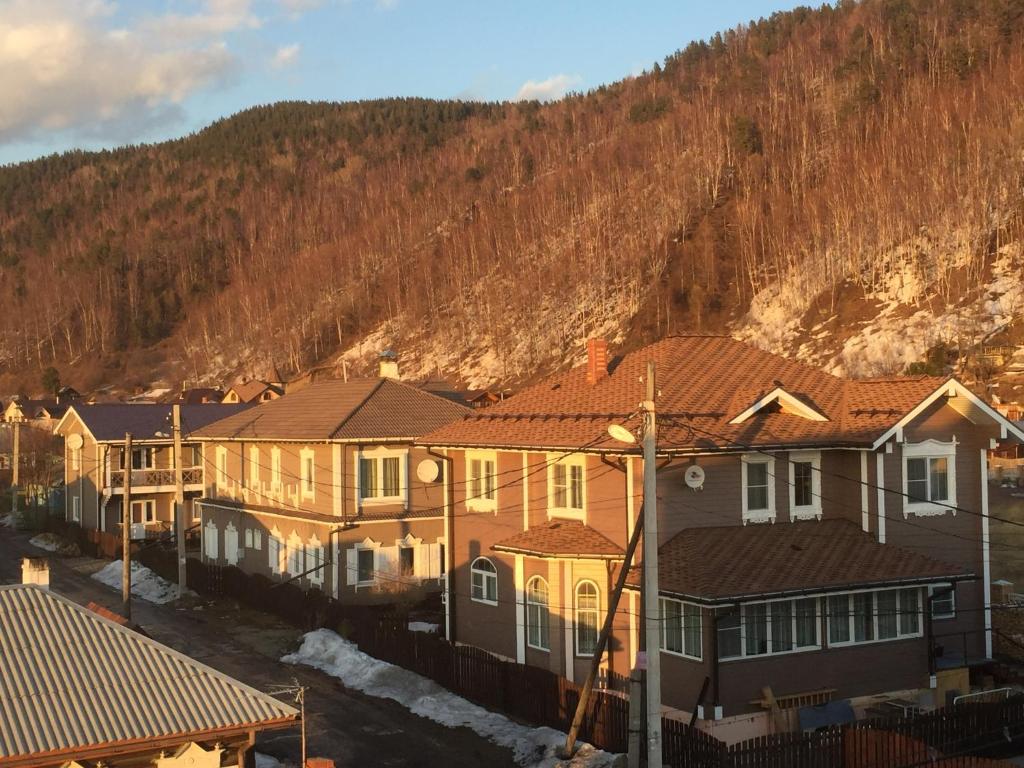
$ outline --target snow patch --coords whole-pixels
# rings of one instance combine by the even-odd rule
[[[152,603],[163,604],[173,601],[177,598],[177,585],[164,579],[149,569],[134,560],[131,564],[132,595]],[[110,563],[91,577],[110,587],[118,590],[122,590],[122,573],[123,565],[121,559]],[[191,590],[186,590],[184,594],[195,595]]]
[[[36,535],[29,540],[30,544],[42,550],[67,556],[77,556],[81,554],[78,546],[72,542],[70,542],[55,534],[46,532]]]
[[[12,514],[8,513],[6,514],[0,515],[0,527],[15,528],[17,524],[16,517]]]
[[[560,761],[556,756],[557,749],[564,744],[565,734],[547,727],[533,728],[515,723],[508,718],[475,705],[422,676],[365,654],[354,645],[330,630],[321,629],[305,634],[299,650],[282,658],[282,662],[311,666],[341,680],[346,686],[376,697],[392,699],[416,714],[448,727],[465,727],[503,747],[512,749],[517,763],[525,768],[554,768],[558,766],[577,768],[604,768],[611,765],[615,756],[582,743],[572,760]]]

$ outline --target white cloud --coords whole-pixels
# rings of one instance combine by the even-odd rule
[[[279,5],[286,11],[291,14],[296,15],[322,7],[326,2],[326,0],[278,0]]]
[[[0,143],[35,140],[55,133],[130,141],[156,125],[181,118],[181,102],[196,91],[226,81],[239,65],[221,37],[227,32],[259,24],[247,0],[208,0],[192,15],[148,16],[126,26],[111,27],[113,5],[96,0],[9,0],[0,6],[0,70],[5,74],[0,109]]]
[[[559,99],[575,86],[583,82],[580,75],[558,74],[541,81],[527,80],[519,89],[514,99],[517,101],[530,100],[549,101]]]
[[[301,48],[298,43],[279,47],[271,59],[271,66],[276,69],[282,69],[294,65],[297,60]]]

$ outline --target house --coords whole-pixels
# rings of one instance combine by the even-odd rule
[[[199,387],[187,388],[183,387],[176,397],[170,400],[171,403],[194,405],[210,403],[219,403],[224,401],[225,393],[218,388],[210,387]],[[236,400],[234,402],[241,402]]]
[[[272,383],[256,380],[248,380],[236,384],[227,391],[221,402],[226,403],[263,403],[278,399],[284,395],[284,387],[279,383]]]
[[[154,765],[158,768],[218,768],[222,765],[253,766],[256,733],[297,726],[300,716],[298,710],[34,583],[0,586],[0,678],[6,682],[0,689],[0,768],[54,768],[91,765],[118,766]]]
[[[73,403],[54,428],[55,433],[65,438],[66,519],[94,531],[117,532],[121,523],[125,468],[131,469],[132,521],[137,527],[132,538],[154,537],[174,528],[175,471],[171,404],[95,404]],[[249,405],[181,405],[186,519],[191,519],[192,501],[201,494],[203,487],[203,469],[199,447],[191,438],[192,431],[216,420],[247,409]],[[125,433],[133,434],[133,446],[130,459],[125,455]]]
[[[439,590],[444,570],[446,533],[443,457],[413,443],[414,439],[470,412],[467,407],[393,379],[385,377],[345,381],[327,380],[199,429],[193,434],[202,444],[206,472],[205,497],[201,500],[204,561],[240,567],[243,571],[322,590],[327,595],[350,602],[393,600],[393,592]]]
[[[782,710],[792,723],[798,708],[843,698],[862,710],[885,696],[943,701],[943,687],[965,688],[967,677],[992,656],[987,488],[988,451],[1024,434],[952,377],[845,380],[723,336],[676,336],[610,361],[605,342],[590,340],[586,363],[422,437],[419,444],[445,455],[450,466],[449,569],[446,622],[450,639],[581,681],[586,674],[628,541],[641,512],[643,469],[639,446],[612,438],[610,424],[638,432],[648,360],[655,363],[658,419],[657,501],[663,704],[681,718],[696,712],[700,725],[724,740],[766,733]],[[627,675],[636,662],[642,627],[639,573],[631,572],[614,621],[610,647],[601,664],[610,678]]]

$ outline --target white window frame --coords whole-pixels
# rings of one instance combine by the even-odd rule
[[[546,579],[539,575],[535,575],[528,579],[524,592],[526,631],[526,644],[529,648],[550,653],[551,631],[550,596],[549,584]],[[531,585],[538,582],[543,584],[546,597],[543,603],[531,599]],[[547,636],[547,645],[543,644],[541,617],[546,622]],[[532,642],[532,630],[536,630],[538,643]]]
[[[703,658],[703,611],[699,605],[671,598],[661,597],[659,601],[659,617],[661,625],[661,652],[700,662]],[[665,604],[672,603],[679,605],[680,617],[680,642],[681,652],[668,649],[668,623],[666,619]],[[696,655],[686,653],[686,637],[688,626],[686,611],[686,606],[697,609],[698,636],[698,647]]]
[[[363,587],[369,587],[375,585],[377,581],[377,566],[378,552],[381,547],[380,543],[368,538],[353,545],[352,549],[356,550],[356,588]],[[360,553],[366,551],[371,551],[373,556],[371,571],[371,579],[367,580],[359,579],[359,559]]]
[[[299,576],[305,571],[305,546],[300,536],[293,530],[287,541],[287,550],[286,567],[285,571],[292,577]]]
[[[586,522],[587,516],[587,455],[548,455],[547,487],[547,508],[548,518],[556,517],[574,519]],[[566,503],[570,502],[572,494],[572,469],[580,469],[580,508],[556,504],[555,476],[556,468],[564,467],[566,472],[566,483],[565,487]]]
[[[155,468],[155,448],[151,446],[134,447],[132,450],[128,468],[134,471],[147,471]],[[134,456],[137,452],[140,456],[140,468],[134,468]]]
[[[594,629],[596,633],[595,644],[599,643],[602,626],[602,614],[601,591],[599,585],[591,579],[580,579],[573,588],[573,620],[574,652],[577,657],[593,657],[594,650],[581,651],[580,632],[582,625],[579,619],[581,610],[579,605],[580,589],[585,586],[592,586],[595,592],[596,608],[592,609],[585,609],[588,613],[593,612],[595,616]]]
[[[282,457],[282,452],[279,447],[275,446],[271,449],[271,491],[278,494],[282,489],[281,469]]]
[[[219,529],[211,517],[206,523],[203,529],[203,554],[206,559],[215,561],[219,559]],[[211,536],[212,538],[212,547],[211,544]],[[212,548],[213,554],[210,553]]]
[[[789,468],[789,492],[790,514],[791,521],[813,519],[820,520],[822,516],[821,497],[821,451],[800,451],[790,453],[788,458]],[[796,505],[796,479],[795,475],[796,463],[811,463],[811,505]]]
[[[497,512],[497,468],[498,464],[496,451],[467,451],[465,457],[466,476],[465,495],[467,510],[478,512]],[[477,481],[473,474],[473,464],[478,462],[482,471],[479,481],[482,485],[489,482],[489,489],[485,485],[482,495],[475,486]],[[486,461],[491,463],[493,470],[489,475],[484,469]]]
[[[408,491],[408,449],[403,449],[375,448],[375,449],[359,451],[356,458],[356,478],[358,486],[358,497],[360,505],[364,506],[398,504],[405,504]],[[383,460],[389,458],[397,458],[399,466],[399,486],[397,495],[385,496],[368,496],[364,494],[365,490],[362,486],[362,460],[375,461],[378,481],[380,486],[379,490],[383,492]]]
[[[911,514],[918,516],[939,516],[951,511],[955,517],[957,500],[956,475],[956,455],[957,443],[956,439],[946,442],[930,439],[917,443],[905,443],[902,449],[902,471],[903,511],[905,520]],[[908,490],[908,459],[939,459],[947,460],[947,499],[922,502],[911,502]],[[929,497],[931,492],[931,481],[930,462],[928,462],[927,484]]]
[[[490,558],[484,557],[478,557],[471,563],[471,582],[470,587],[471,601],[482,604],[494,606],[498,605],[498,588],[497,569],[495,564]],[[486,598],[487,591],[486,586],[487,581],[493,581],[494,587],[494,600]],[[474,578],[479,574],[481,578],[481,587],[480,592],[482,596],[477,597],[477,591]],[[477,564],[481,562],[485,562],[489,564],[493,570],[489,571],[481,570],[477,568]]]
[[[921,586],[910,585],[902,587],[881,589],[856,590],[840,593],[831,593],[819,604],[824,606],[826,615],[825,638],[828,648],[840,648],[898,641],[922,637],[924,633],[924,610],[923,601],[926,597],[921,594]],[[897,602],[896,624],[897,632],[895,637],[879,638],[879,614],[877,604],[877,594],[882,592],[897,592]],[[853,596],[859,594],[871,594],[872,628],[872,640],[855,640],[855,636]],[[902,600],[900,593],[907,589],[918,590],[918,631],[913,633],[901,633],[899,619],[902,612]],[[834,619],[831,615],[830,598],[847,596],[848,640],[831,642],[831,626]]]
[[[72,498],[71,521],[77,523],[81,522],[81,497],[76,494],[71,497]]]
[[[151,499],[131,500],[131,519],[134,524],[136,517],[136,510],[142,510],[138,516],[139,520],[142,524],[157,523],[156,505],[155,500]]]
[[[239,558],[239,541],[238,530],[230,520],[225,526],[224,537],[224,558],[227,564],[232,566],[237,565]]]
[[[215,453],[215,483],[218,493],[227,491],[227,448],[224,446],[217,446]]]
[[[268,537],[268,562],[272,573],[276,575],[280,575],[285,572],[286,561],[287,557],[287,544],[280,530],[275,526],[271,531]],[[276,559],[274,556],[276,552]]]
[[[260,452],[258,444],[249,446],[249,469],[247,486],[251,490],[258,491],[260,487]]]
[[[308,541],[305,555],[306,559],[306,570],[311,572],[307,574],[309,582],[317,586],[322,586],[324,579],[324,570],[326,569],[325,548],[323,544],[315,534]],[[311,570],[314,566],[319,566],[318,570]],[[310,561],[312,557],[312,564]]]
[[[742,519],[743,524],[756,523],[775,522],[777,515],[775,497],[775,457],[761,454],[744,454],[741,458],[741,485]],[[767,500],[767,509],[750,509],[748,495],[748,467],[752,464],[766,464]]]
[[[798,596],[740,604],[740,656],[721,656],[720,661],[729,661],[772,657],[817,651],[824,648],[820,617],[824,598],[820,595],[803,595]],[[780,651],[772,650],[772,623],[771,604],[791,602],[791,633],[793,646],[790,650]],[[747,610],[750,605],[767,605],[765,619],[765,636],[767,651],[761,654],[747,654]],[[797,616],[796,603],[801,600],[815,600],[815,643],[811,645],[797,646]],[[718,643],[717,636],[714,642]]]
[[[937,613],[933,612],[931,618],[934,620],[944,620],[955,619],[957,614],[956,607],[956,584],[938,584],[936,585],[930,585],[928,589],[927,597],[931,598],[934,593],[941,590],[944,591],[951,586],[952,588],[948,595],[952,609],[949,613]],[[932,601],[932,608],[936,604]]]
[[[315,499],[316,479],[316,472],[315,451],[311,448],[304,448],[300,450],[300,492],[303,499]]]

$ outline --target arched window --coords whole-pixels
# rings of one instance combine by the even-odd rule
[[[309,541],[306,550],[306,568],[308,572],[308,578],[311,583],[317,585],[322,585],[324,578],[323,574],[325,561],[324,552],[324,547],[317,536],[314,534]]]
[[[473,562],[471,568],[471,600],[496,605],[497,601],[497,575],[495,567],[489,559],[480,557]]]
[[[285,565],[286,547],[280,531],[276,526],[272,529],[268,542],[268,556],[270,568],[275,575],[279,575],[284,571]]]
[[[542,650],[550,650],[549,631],[549,601],[548,584],[541,576],[535,576],[528,581],[526,588],[526,607],[527,643],[530,647]]]
[[[596,649],[598,637],[599,607],[599,591],[597,585],[591,581],[581,581],[576,585],[575,597],[576,655],[587,656],[592,655]]]
[[[237,565],[238,561],[238,543],[239,541],[238,532],[232,522],[228,522],[225,529],[224,542],[224,556],[228,565]]]
[[[293,531],[288,540],[288,547],[287,570],[290,575],[295,576],[303,574],[304,570],[304,545],[301,538]]]

